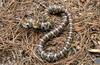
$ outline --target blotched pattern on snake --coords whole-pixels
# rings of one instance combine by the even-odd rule
[[[69,48],[71,45],[71,43],[70,43],[72,39],[72,29],[73,27],[71,14],[67,11],[69,10],[63,8],[63,7],[55,5],[51,6],[49,6],[46,10],[48,14],[55,15],[57,16],[58,13],[62,18],[62,22],[63,21],[58,27],[52,30],[45,35],[40,39],[39,40],[38,44],[35,49],[35,53],[38,58],[41,58],[41,60],[46,61],[50,63],[52,63],[58,61],[63,58],[64,58],[67,53],[68,53],[69,49]],[[44,48],[46,42],[50,39],[54,37],[54,36],[59,34],[64,28],[65,27],[68,25],[69,23],[69,30],[67,40],[65,43],[65,45],[60,51],[53,53],[55,52],[46,52]]]

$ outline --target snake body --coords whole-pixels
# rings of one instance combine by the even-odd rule
[[[62,23],[57,27],[46,34],[40,39],[39,38],[38,44],[35,49],[35,53],[37,57],[41,58],[41,60],[46,61],[50,63],[53,63],[58,61],[65,57],[68,52],[71,45],[70,43],[72,38],[72,27],[73,29],[72,23],[72,19],[71,15],[67,10],[60,6],[52,5],[54,6],[50,6],[46,9],[48,14],[54,15],[59,14],[61,15],[62,19]],[[65,45],[62,49],[57,52],[51,52],[45,51],[44,46],[45,48],[45,43],[50,39],[54,37],[54,36],[59,34],[64,28],[65,27],[68,25],[69,23],[69,30],[67,40],[65,43]]]

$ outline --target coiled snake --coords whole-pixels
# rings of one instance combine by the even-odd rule
[[[63,22],[56,28],[51,31],[45,35],[40,39],[39,40],[38,44],[35,49],[35,53],[38,58],[41,58],[41,60],[46,61],[50,63],[52,63],[58,61],[63,58],[64,58],[67,53],[68,53],[69,49],[69,47],[72,45],[70,44],[72,37],[72,31],[73,25],[72,27],[73,23],[72,25],[72,19],[71,15],[67,10],[60,6],[52,5],[54,6],[50,6],[46,9],[48,14],[54,15],[59,14],[61,15],[62,19]],[[49,39],[54,37],[54,36],[59,34],[63,29],[64,27],[68,25],[69,23],[69,30],[67,40],[65,43],[65,45],[60,51],[53,53],[55,52],[46,52],[44,48],[45,44]]]

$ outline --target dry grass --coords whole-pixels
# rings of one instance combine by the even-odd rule
[[[0,65],[95,65],[94,60],[98,55],[100,58],[100,55],[96,54],[92,54],[87,51],[87,50],[92,48],[96,48],[100,49],[100,1],[98,0],[2,0],[4,1],[2,2],[0,2]],[[44,12],[44,8],[45,9],[43,6],[53,5],[54,4],[61,5],[68,9],[72,14],[74,21],[73,20],[74,26],[74,31],[73,36],[72,49],[68,54],[68,58],[63,59],[54,64],[44,63],[38,60],[34,55],[34,48],[37,43],[38,39],[46,33],[44,32],[42,32],[38,30],[29,29],[25,29],[18,27],[19,23],[21,23],[24,21],[25,15],[28,15],[33,14],[31,15],[35,17],[35,19],[39,19],[37,18],[43,14],[40,12]],[[62,42],[65,41],[67,31],[65,31],[62,35],[61,33],[61,37],[57,37],[48,43],[52,42],[53,46],[54,44],[57,45],[53,48],[52,45],[50,49],[55,49],[55,48],[60,49],[59,46],[59,45],[63,46]],[[51,16],[51,20],[54,21],[55,26],[57,26],[56,22],[57,24],[61,20],[59,19],[53,19]],[[61,40],[59,41],[59,39],[63,39]],[[59,42],[57,42],[58,40]]]

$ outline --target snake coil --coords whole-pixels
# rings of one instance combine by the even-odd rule
[[[71,15],[67,10],[60,6],[52,5],[54,6],[49,6],[46,10],[48,14],[54,15],[59,14],[61,15],[62,19],[63,22],[56,28],[51,31],[45,35],[40,39],[39,40],[38,44],[35,49],[35,53],[38,58],[41,58],[41,60],[46,61],[50,63],[56,62],[65,57],[69,50],[69,47],[72,45],[70,44],[72,37],[72,27],[73,29],[72,19]],[[69,30],[67,40],[65,43],[65,45],[62,49],[57,52],[46,52],[44,48],[45,46],[45,44],[49,39],[54,37],[54,36],[59,34],[64,28],[64,27],[68,25],[69,23]]]

